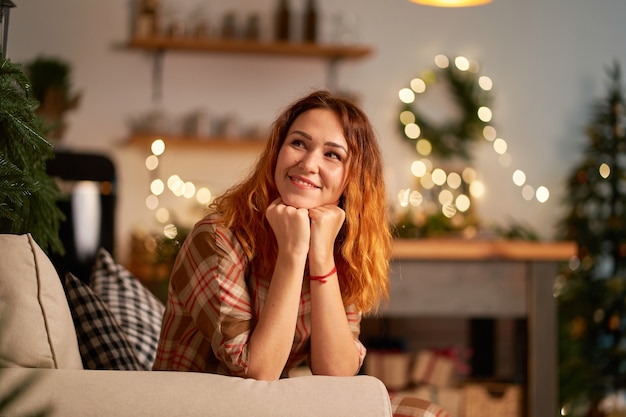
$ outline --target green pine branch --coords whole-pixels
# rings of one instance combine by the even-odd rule
[[[59,237],[60,222],[65,218],[56,203],[61,197],[61,193],[54,180],[46,174],[46,161],[54,156],[52,146],[44,137],[40,119],[35,113],[38,103],[32,96],[31,85],[21,66],[10,62],[0,56],[0,233],[24,234],[30,232],[44,251],[62,254],[64,249]]]

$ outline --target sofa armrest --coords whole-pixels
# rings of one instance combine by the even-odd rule
[[[0,370],[0,398],[4,395],[19,381],[33,373],[37,375],[36,382],[12,409],[2,414],[9,416],[26,413],[49,405],[52,410],[51,416],[75,417],[104,416],[128,417],[147,416],[182,416],[186,417],[203,416],[233,416],[278,417],[285,416],[312,417],[335,416],[383,417],[392,415],[389,396],[382,382],[370,376],[343,377],[309,376],[286,379],[270,382],[200,373],[159,371],[100,371],[86,370],[9,368]]]

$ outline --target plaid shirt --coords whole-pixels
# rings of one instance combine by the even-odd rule
[[[269,288],[270,278],[256,275],[253,264],[249,262],[240,244],[230,231],[215,223],[211,217],[207,216],[197,223],[185,241],[173,269],[154,370],[195,371],[237,376],[246,376],[248,368],[248,349],[250,337],[264,304]],[[310,352],[311,325],[310,320],[311,299],[308,279],[304,280],[292,350],[283,371],[287,371],[307,359]],[[358,339],[361,315],[352,305],[346,308],[346,314],[362,364],[366,351]],[[210,245],[212,239],[219,250],[214,250]]]

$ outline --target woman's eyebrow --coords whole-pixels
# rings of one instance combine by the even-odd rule
[[[290,134],[292,134],[296,133],[305,137],[306,139],[311,140],[313,139],[312,136],[305,132],[300,130],[295,130],[290,132]]]
[[[348,150],[342,145],[338,143],[330,141],[323,143],[327,146],[335,147],[341,149],[347,154]],[[311,141],[313,140],[312,136],[305,132],[300,130],[295,130],[290,133],[296,133]]]
[[[338,148],[343,150],[346,154],[348,154],[348,150],[342,145],[334,142],[328,141],[329,142],[325,142],[325,145]]]

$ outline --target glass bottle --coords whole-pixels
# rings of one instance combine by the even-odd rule
[[[317,19],[318,15],[315,0],[307,0],[304,16],[304,23],[303,27],[304,29],[303,38],[304,42],[311,42],[313,43],[317,41]]]
[[[138,37],[149,37],[156,36],[159,31],[159,0],[140,0],[136,17],[135,34]]]
[[[236,17],[235,12],[229,11],[224,14],[222,21],[222,25],[221,32],[222,38],[227,39],[232,39],[236,38]]]
[[[258,41],[260,37],[260,18],[258,14],[254,13],[249,16],[248,19],[245,32],[245,39],[253,41]]]
[[[275,40],[280,41],[288,41],[290,32],[290,12],[289,7],[288,0],[280,0],[276,13],[275,28]]]

